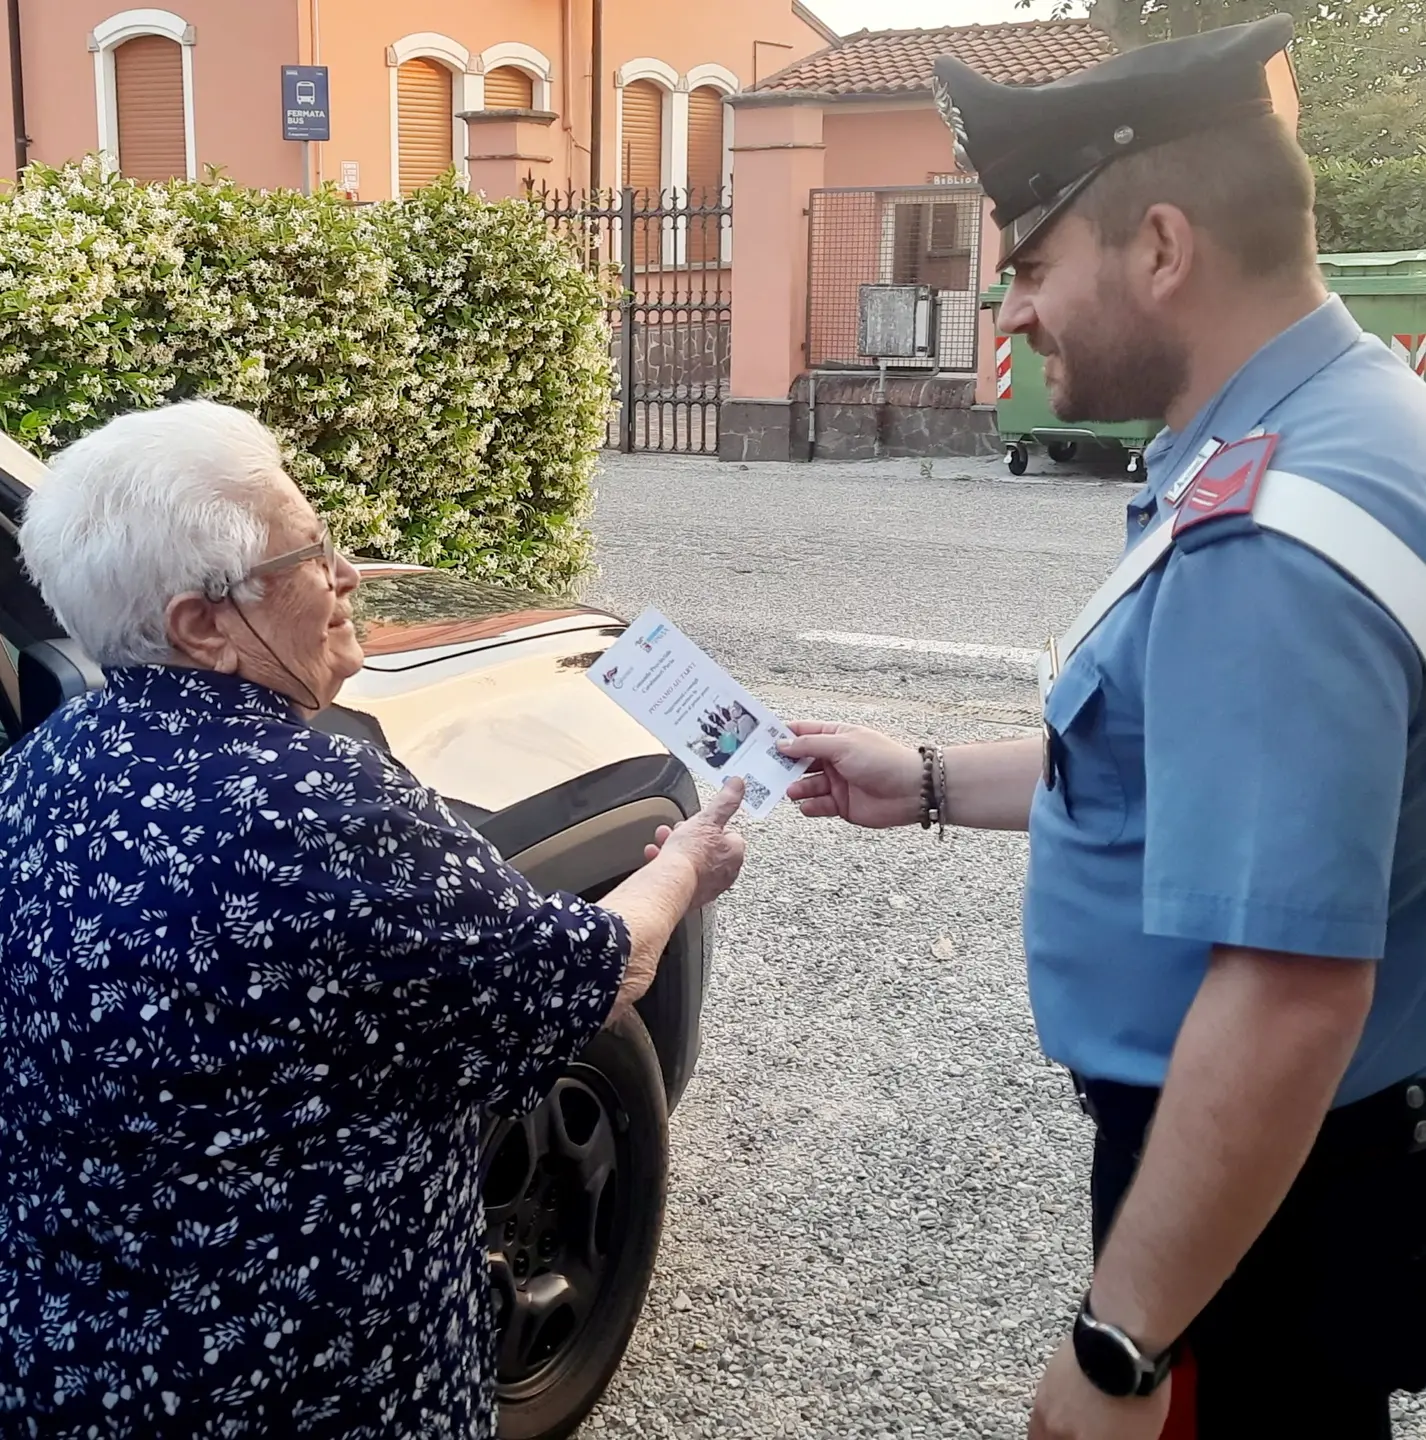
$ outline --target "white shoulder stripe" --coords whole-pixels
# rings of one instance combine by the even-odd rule
[[[1329,487],[1294,472],[1270,469],[1263,477],[1253,509],[1253,519],[1261,528],[1289,537],[1321,555],[1358,584],[1393,616],[1426,660],[1426,561],[1365,509]],[[1175,513],[1171,511],[1128,552],[1058,643],[1058,657],[1062,666],[1118,602],[1149,574],[1172,549]],[[1042,697],[1048,694],[1051,681],[1048,655],[1041,655],[1038,669]]]
[[[1252,515],[1262,528],[1286,535],[1322,555],[1350,577],[1390,613],[1426,659],[1426,562],[1391,530],[1355,502],[1319,482],[1291,472],[1271,470],[1265,475]]]

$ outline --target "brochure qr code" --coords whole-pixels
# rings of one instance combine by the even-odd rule
[[[808,768],[809,761],[788,759],[776,749],[778,741],[791,737],[786,725],[656,609],[645,610],[589,671],[589,677],[607,696],[647,728],[698,776],[716,787],[735,774],[745,781],[744,809],[757,819],[768,815],[784,796],[789,785]]]

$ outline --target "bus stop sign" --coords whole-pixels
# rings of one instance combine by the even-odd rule
[[[328,66],[284,66],[282,71],[283,137],[287,141],[325,142],[330,140],[330,120]]]

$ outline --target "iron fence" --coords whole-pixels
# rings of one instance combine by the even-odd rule
[[[876,367],[878,357],[859,353],[860,292],[863,285],[909,285],[930,287],[936,297],[937,335],[933,350],[919,368],[973,374],[977,365],[980,252],[983,193],[974,179],[940,178],[925,186],[816,190],[810,195],[807,354],[808,367]],[[916,363],[898,359],[898,368]]]
[[[718,412],[729,390],[732,299],[730,275],[732,208],[730,193],[654,192],[630,188],[602,193],[537,189],[530,182],[527,193],[592,270],[616,269],[619,293],[608,312],[617,382],[615,405],[609,421],[607,443],[624,451],[646,450],[685,453],[717,453]]]

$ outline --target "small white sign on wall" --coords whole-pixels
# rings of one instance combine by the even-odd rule
[[[354,197],[359,191],[360,187],[360,169],[359,162],[352,160],[346,160],[341,162],[340,170],[341,174],[341,189]]]

